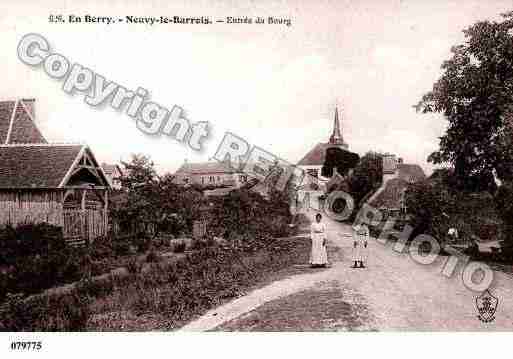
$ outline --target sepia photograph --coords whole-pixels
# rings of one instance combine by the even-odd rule
[[[0,353],[56,357],[74,355],[149,355],[153,349],[157,355],[228,357],[371,357],[387,355],[430,357],[434,350],[455,357],[504,355],[513,327],[513,2],[509,0],[264,0],[260,1],[208,0],[86,0],[2,0],[0,10],[0,246]]]

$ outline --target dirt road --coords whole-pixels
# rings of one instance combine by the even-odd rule
[[[313,313],[299,313],[301,305],[298,295],[303,292],[309,294],[303,296],[308,302],[302,307],[315,308],[322,314],[326,299],[325,290],[336,291],[351,308],[365,308],[365,317],[360,320],[358,325],[349,326],[344,324],[344,313],[335,311],[328,312],[334,318],[324,318],[323,323],[340,323],[335,328],[342,330],[350,326],[352,330],[449,331],[492,331],[513,330],[513,278],[501,272],[496,272],[491,289],[492,294],[499,299],[494,322],[484,323],[477,318],[475,299],[479,293],[473,292],[465,287],[462,282],[460,268],[449,278],[440,274],[447,257],[441,257],[430,265],[421,265],[412,260],[408,253],[396,253],[390,245],[384,245],[375,240],[371,240],[368,265],[366,269],[352,269],[350,259],[351,251],[350,226],[326,219],[329,227],[329,245],[340,247],[342,255],[326,270],[297,275],[271,284],[208,312],[201,317],[185,326],[180,330],[191,331],[211,330],[216,328],[223,330],[222,325],[231,322],[230,330],[238,330],[237,321],[253,315],[253,322],[269,320],[264,313],[263,308],[270,303],[277,303],[272,310],[266,308],[265,313],[273,313],[272,329],[280,331],[281,325],[280,320],[284,321],[282,330],[309,330],[312,326],[303,326],[300,318],[304,315],[305,322]],[[294,317],[293,326],[283,318]],[[333,326],[317,327],[318,330],[333,329]],[[241,324],[241,330],[247,329]]]

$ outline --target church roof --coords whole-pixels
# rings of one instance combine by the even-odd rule
[[[331,137],[330,135],[329,143],[335,145],[339,145],[345,148],[349,147],[348,146],[344,141],[341,131],[341,128],[338,113],[338,109],[336,106],[335,111],[335,113],[333,131]]]
[[[347,151],[348,145],[344,141],[342,134],[340,122],[338,114],[338,109],[336,106],[333,126],[333,130],[328,142],[326,143],[319,143],[311,150],[298,162],[297,166],[322,166],[324,163],[326,154],[326,150],[331,147],[337,147]]]
[[[319,143],[311,150],[298,162],[297,166],[318,166],[318,165],[322,166],[324,163],[326,154],[326,150],[334,145],[327,143]]]

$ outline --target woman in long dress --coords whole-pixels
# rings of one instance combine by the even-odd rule
[[[321,222],[322,218],[322,214],[317,214],[315,218],[316,220],[311,225],[311,248],[310,263],[312,267],[317,267],[321,266],[325,267],[328,263],[327,252],[326,248],[327,242],[327,229],[325,224]]]

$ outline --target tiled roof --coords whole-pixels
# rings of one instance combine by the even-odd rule
[[[174,174],[188,174],[186,175],[195,174],[201,174],[232,173],[236,172],[226,164],[221,162],[215,162],[193,163],[184,163]]]
[[[0,144],[4,144],[6,140],[8,131],[10,124],[14,103],[13,101],[3,101],[1,102],[0,103]]]
[[[28,144],[26,145],[0,145],[0,188],[8,189],[23,188],[57,188],[71,167],[84,145],[72,145]]]
[[[121,173],[121,169],[118,165],[114,164],[112,164],[102,163],[101,166],[106,175],[111,175],[115,174],[116,170],[119,173]]]
[[[298,162],[297,166],[323,166],[325,159],[326,151],[329,147],[333,147],[334,145],[327,143],[319,143],[311,150]]]
[[[33,100],[21,100],[17,101],[0,101],[0,144],[5,144],[6,142],[10,144],[19,143],[45,143],[47,142],[35,124],[33,120],[34,111],[33,106]]]
[[[398,164],[397,167],[399,172],[398,174],[399,178],[400,178],[410,183],[413,183],[421,181],[427,178],[423,170],[419,165],[415,164]]]
[[[115,170],[115,166],[117,165],[112,165],[104,163],[103,162],[101,166],[106,174],[112,174]]]
[[[376,208],[400,209],[401,201],[403,194],[404,190],[406,189],[409,183],[404,180],[400,178],[394,178],[387,181],[384,189],[374,198],[370,204],[371,205]]]
[[[378,189],[379,192],[376,197],[372,199],[370,205],[376,208],[400,209],[404,190],[408,187],[409,184],[418,182],[426,179],[426,175],[420,166],[415,164],[398,164],[397,168],[398,172],[397,177],[389,180],[385,183],[385,187],[382,189]]]

